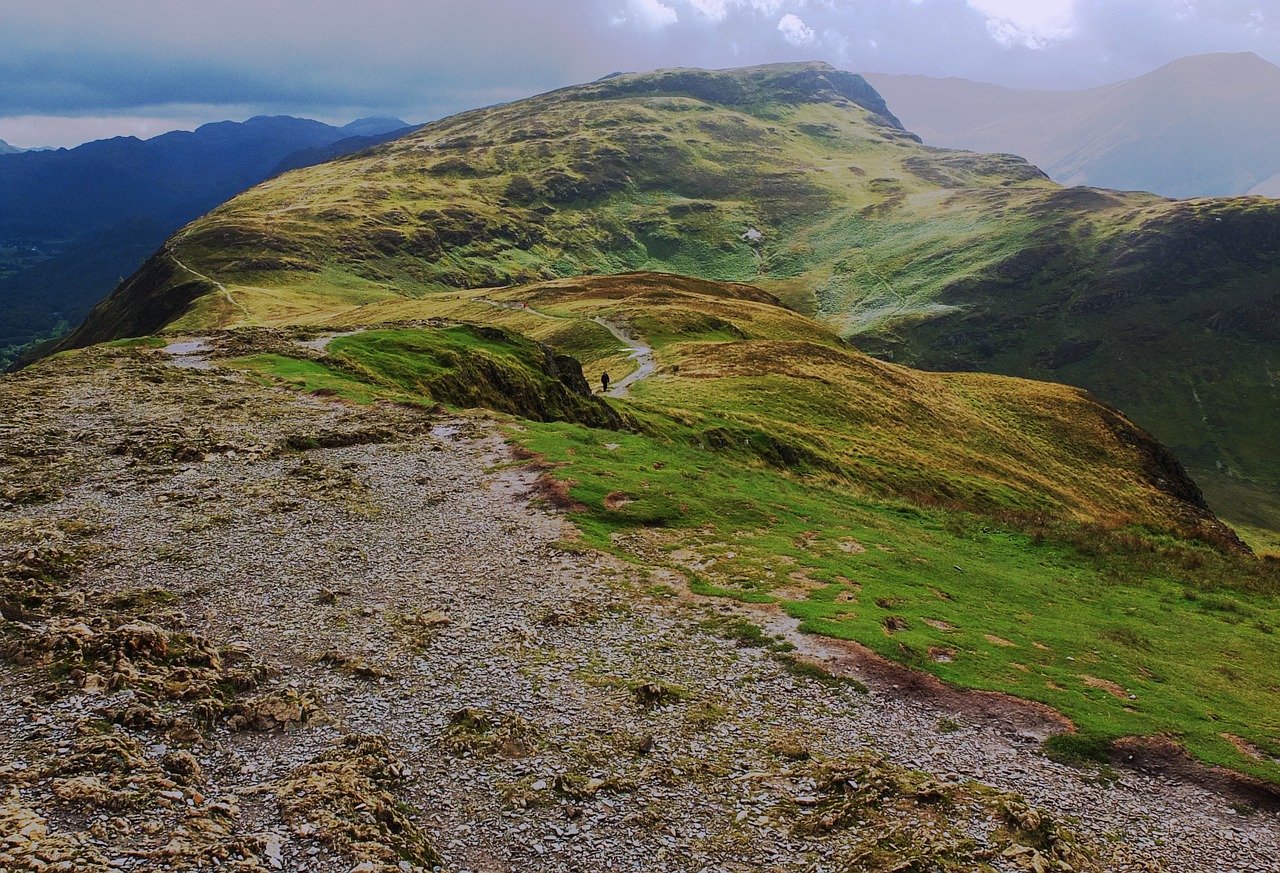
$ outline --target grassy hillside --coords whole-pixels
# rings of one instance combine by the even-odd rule
[[[450,289],[491,287],[586,274],[649,270],[756,283],[874,352],[899,362],[941,370],[982,370],[1061,381],[1087,388],[1152,430],[1200,475],[1217,476],[1219,509],[1265,528],[1280,529],[1280,516],[1235,498],[1247,489],[1280,494],[1280,461],[1269,448],[1279,441],[1280,402],[1273,317],[1280,264],[1280,206],[1261,198],[1173,203],[1153,196],[1060,188],[1021,159],[928,149],[904,132],[862,78],[811,63],[719,72],[679,71],[618,77],[440,121],[381,149],[281,176],[243,194],[181,231],[60,347],[158,331],[360,320],[374,303],[416,298]]]
[[[882,655],[963,686],[1006,692],[1054,706],[1072,718],[1080,733],[1073,748],[1101,755],[1120,736],[1173,737],[1201,760],[1280,781],[1280,707],[1270,665],[1278,654],[1280,566],[1231,549],[1230,536],[1196,503],[1196,489],[1162,448],[1112,409],[1064,386],[975,374],[929,374],[881,362],[856,352],[828,329],[780,306],[774,297],[750,286],[639,274],[550,282],[473,294],[447,294],[366,307],[402,322],[334,337],[321,355],[293,344],[232,362],[267,378],[365,403],[377,400],[495,406],[517,414],[507,429],[543,467],[546,496],[567,508],[590,543],[651,567],[655,580],[681,580],[696,593],[784,610],[811,632],[857,641]],[[609,429],[593,428],[577,406],[546,413],[486,398],[486,386],[528,384],[545,359],[520,333],[583,359],[590,382],[606,367],[617,377],[626,373],[618,342],[596,319],[627,326],[653,349],[658,369],[634,386]],[[469,373],[463,394],[448,373]],[[485,322],[485,328],[448,326],[455,320]],[[503,390],[503,397],[532,397],[538,392]]]

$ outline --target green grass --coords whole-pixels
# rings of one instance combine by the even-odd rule
[[[107,347],[118,348],[162,348],[168,345],[168,341],[162,338],[156,337],[138,337],[134,338],[128,338],[106,343]]]
[[[391,399],[409,399],[404,396],[345,374],[319,363],[273,354],[266,354],[229,361],[229,365],[243,368],[258,374],[265,379],[279,380],[305,391],[332,393],[359,404],[369,404],[380,398]]]
[[[1106,741],[1129,735],[1174,737],[1199,759],[1280,781],[1280,765],[1241,755],[1224,734],[1240,737],[1273,756],[1280,756],[1280,695],[1271,672],[1256,667],[1277,662],[1280,640],[1271,628],[1280,623],[1276,572],[1264,573],[1250,560],[1171,541],[1160,552],[1138,535],[1107,542],[1107,534],[1082,529],[1038,536],[961,513],[864,500],[777,472],[745,469],[715,452],[561,424],[541,424],[516,439],[555,464],[572,497],[586,508],[573,518],[592,545],[678,568],[697,560],[701,592],[779,604],[810,632],[859,641],[878,653],[958,685],[1008,693],[1051,705],[1072,718],[1083,734]],[[619,491],[641,495],[641,499],[611,511],[604,498]]]
[[[592,396],[571,362],[553,360],[549,350],[518,334],[487,326],[461,325],[446,328],[373,330],[332,340],[322,360],[305,360],[276,354],[258,355],[229,362],[271,379],[291,384],[304,390],[334,395],[359,405],[382,401],[442,404],[454,408],[484,408],[537,420],[555,419],[577,421],[598,426],[621,425],[621,418],[602,401]]]

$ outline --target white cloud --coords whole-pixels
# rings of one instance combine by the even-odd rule
[[[815,40],[815,32],[803,20],[793,13],[788,13],[779,20],[777,28],[782,34],[784,39],[792,45],[797,47],[812,44]]]
[[[709,19],[717,23],[723,22],[730,18],[732,14],[743,10],[756,15],[771,16],[777,13],[785,0],[685,0],[688,4]],[[800,5],[804,5],[805,0],[799,0]]]
[[[629,0],[629,6],[636,19],[651,29],[658,29],[675,24],[678,20],[678,15],[675,9],[658,0]]]
[[[717,23],[723,21],[728,17],[729,11],[729,5],[728,0],[688,0],[689,3],[698,11],[708,18]]]
[[[1070,35],[1074,0],[967,0],[969,6],[986,16],[988,32],[996,40],[1006,46],[1020,45],[1035,49],[1041,49]]]

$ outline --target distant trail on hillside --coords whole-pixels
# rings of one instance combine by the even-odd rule
[[[244,315],[248,322],[252,324],[253,318],[249,310],[236,300],[225,285],[210,277],[191,268],[176,257],[170,249],[169,256],[178,266],[187,272],[212,284],[218,288],[232,306],[239,309]]]
[[[612,383],[612,387],[606,392],[607,396],[619,398],[624,397],[629,387],[650,376],[656,371],[656,361],[651,348],[623,326],[609,321],[601,317],[591,317],[590,320],[605,328],[631,352],[627,359],[637,362],[637,369],[626,376]],[[560,320],[581,317],[579,316],[559,316],[539,311],[522,302],[498,301],[478,297],[472,299],[477,302],[482,302],[493,306],[526,312],[544,318]]]

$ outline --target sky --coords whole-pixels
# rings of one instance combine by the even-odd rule
[[[1217,51],[1252,51],[1280,65],[1280,0],[358,0],[0,0],[0,138],[20,147],[67,146],[115,135],[149,136],[219,120],[285,113],[339,124],[368,115],[391,115],[415,123],[594,79],[615,71],[640,71],[673,66],[720,68],[781,61],[822,60],[852,71],[954,76],[1019,87],[1086,88],[1141,75],[1179,57]]]

